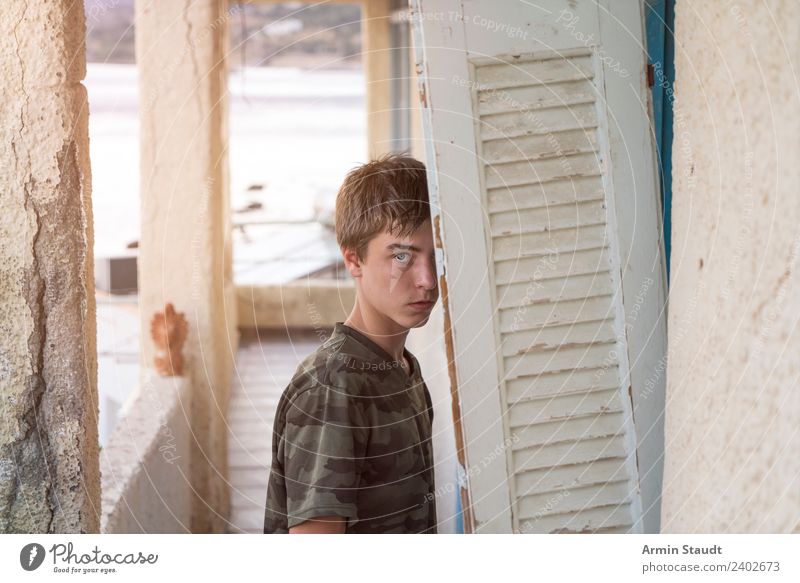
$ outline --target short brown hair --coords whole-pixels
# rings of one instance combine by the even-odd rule
[[[339,246],[356,251],[360,260],[364,259],[368,242],[376,235],[387,229],[401,237],[409,235],[421,226],[430,216],[426,169],[422,162],[404,153],[388,153],[355,168],[347,174],[337,194],[335,218],[336,235]]]

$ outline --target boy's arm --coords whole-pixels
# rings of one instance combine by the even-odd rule
[[[359,480],[359,460],[364,456],[366,429],[359,423],[353,424],[350,398],[346,392],[335,387],[317,385],[299,393],[288,406],[283,440],[283,466],[286,485],[288,529],[290,533],[319,532],[345,532],[348,519],[353,522],[358,520],[356,499]]]
[[[341,534],[345,532],[345,519],[341,516],[329,515],[331,516],[323,516],[308,520],[297,525],[289,529],[289,534]]]

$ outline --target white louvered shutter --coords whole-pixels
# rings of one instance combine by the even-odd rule
[[[656,398],[638,408],[633,392],[646,382],[647,370],[632,372],[631,362],[657,360],[664,352],[665,333],[657,312],[664,299],[651,142],[646,132],[646,108],[629,110],[620,64],[641,63],[641,54],[628,55],[635,43],[603,44],[604,21],[635,22],[642,17],[637,3],[617,3],[614,11],[595,2],[543,2],[537,7],[520,2],[418,0],[415,25],[435,229],[442,246],[442,261],[451,321],[459,402],[465,439],[470,502],[475,529],[482,532],[639,532],[653,530],[655,487],[642,494],[641,474],[660,470],[652,439],[634,411],[652,428],[660,403]],[[646,315],[633,328],[625,307],[633,305],[639,279],[652,281],[653,292],[641,302]],[[519,27],[520,34],[492,32],[505,22]],[[646,471],[637,457],[640,451],[648,455]],[[611,47],[617,47],[616,63],[608,58]],[[650,327],[650,342],[640,330]],[[635,222],[627,206],[636,207]],[[591,34],[595,43],[582,42]]]

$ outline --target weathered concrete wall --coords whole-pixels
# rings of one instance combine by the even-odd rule
[[[239,11],[222,0],[167,1],[139,0],[136,5],[136,45],[140,87],[142,220],[139,269],[143,369],[152,367],[154,350],[148,333],[150,318],[169,301],[187,318],[189,330],[184,352],[193,392],[191,420],[195,437],[191,455],[191,481],[196,491],[192,503],[192,532],[224,532],[230,503],[227,481],[227,428],[225,420],[237,340],[235,292],[232,279],[230,221],[228,190],[226,69],[227,29]]]
[[[798,276],[800,245],[800,89],[796,73],[800,67],[800,5],[791,1],[747,2],[713,1],[676,3],[676,60],[673,219],[669,321],[669,351],[665,438],[666,452],[662,507],[662,532],[800,532],[800,391],[798,385],[800,344]]]
[[[188,380],[182,377],[161,377],[147,372],[143,383],[119,422],[103,450],[101,458],[102,488],[102,533],[190,533],[191,519],[191,485],[189,481],[191,432],[186,413],[190,408],[192,393]]]
[[[352,310],[355,302],[355,286],[352,280],[347,281],[317,279],[278,285],[242,285],[236,287],[238,323],[239,328],[245,328],[332,327],[338,321],[344,321]]]
[[[0,408],[0,532],[39,533],[100,532],[100,493],[97,418],[96,343],[92,248],[91,180],[88,159],[87,94],[81,82],[85,75],[84,14],[82,1],[57,0],[53,1],[4,2],[0,18],[0,168]]]

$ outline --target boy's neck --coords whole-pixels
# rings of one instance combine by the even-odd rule
[[[405,341],[409,331],[408,329],[398,329],[396,323],[380,315],[367,313],[361,309],[357,300],[356,304],[344,324],[359,331],[380,346],[397,362],[403,362]]]

